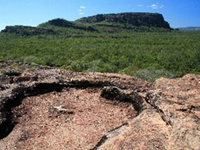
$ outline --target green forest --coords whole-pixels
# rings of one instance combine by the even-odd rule
[[[200,31],[185,31],[171,30],[160,28],[140,26],[140,27],[124,24],[103,22],[99,23],[89,24],[85,23],[84,25],[79,22],[65,24],[61,26],[52,25],[48,22],[42,24],[35,28],[31,27],[22,27],[16,26],[12,27],[12,32],[2,32],[0,35],[0,60],[14,60],[20,63],[26,63],[32,65],[45,65],[57,67],[64,69],[81,72],[110,72],[130,75],[145,79],[149,81],[153,81],[160,77],[166,77],[171,78],[180,77],[188,73],[200,74]]]

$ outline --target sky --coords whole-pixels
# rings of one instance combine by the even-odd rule
[[[125,12],[145,12],[158,13],[162,14],[165,20],[169,23],[172,28],[183,27],[200,26],[200,0],[0,0],[0,31],[6,27],[4,26],[14,25],[35,26],[53,19],[60,18],[65,19],[69,21],[73,21],[83,17],[92,16],[98,14],[118,13]]]

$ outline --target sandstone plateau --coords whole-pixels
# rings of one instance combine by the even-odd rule
[[[117,74],[95,73],[80,73],[57,69],[38,69],[31,71],[7,73],[0,75],[0,150],[42,150],[46,149],[53,150],[57,149],[62,150],[128,150],[132,149],[137,150],[155,150],[159,149],[164,150],[179,150],[183,149],[200,150],[200,76],[189,74],[181,78],[173,79],[160,78],[153,83],[129,76]]]

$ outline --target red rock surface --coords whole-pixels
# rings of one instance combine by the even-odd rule
[[[78,149],[82,150],[89,149],[115,150],[120,149],[144,149],[148,150],[161,149],[196,149],[200,149],[200,76],[196,75],[187,75],[179,79],[169,79],[161,78],[152,84],[140,79],[135,78],[128,76],[116,74],[90,73],[82,73],[70,72],[58,69],[38,69],[35,71],[25,72],[20,75],[10,78],[10,83],[1,82],[0,95],[0,130],[1,134],[0,149],[5,150],[24,149],[28,150],[37,149],[48,149],[52,150],[57,149],[63,150],[67,149],[72,150]]]
[[[200,87],[200,76],[196,75],[187,75],[182,78],[178,79],[167,79],[163,78],[159,79],[154,83],[155,89],[149,91],[145,98],[146,100],[152,107],[143,111],[137,117],[133,119],[129,122],[129,126],[122,131],[120,135],[108,141],[98,149],[106,150],[104,149],[139,149],[153,150],[156,149],[177,150],[184,149],[191,150],[189,149],[199,150],[200,148]]]

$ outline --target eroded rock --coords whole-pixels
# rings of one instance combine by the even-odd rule
[[[5,83],[1,83],[0,88],[0,147],[3,149],[53,149],[100,149],[151,149],[200,149],[200,76],[196,75],[187,75],[179,79],[168,79],[162,78],[158,80],[153,84],[147,82],[143,80],[124,75],[99,73],[83,73],[71,72],[58,69],[38,69],[34,71],[26,72],[14,77],[13,82]]]

